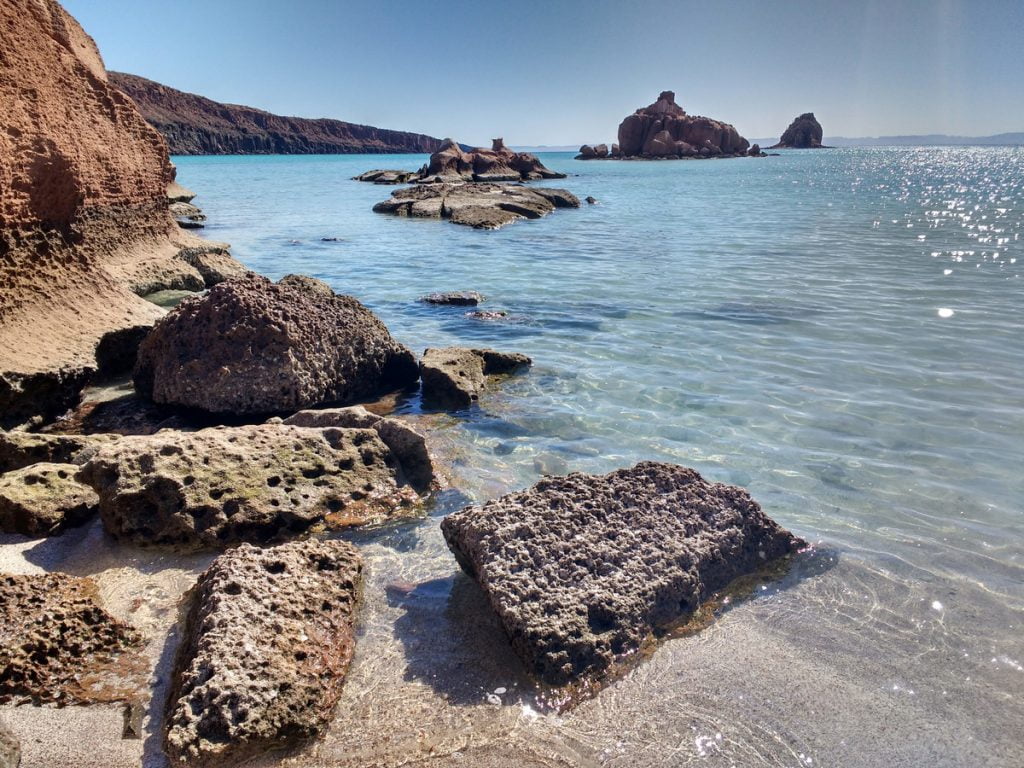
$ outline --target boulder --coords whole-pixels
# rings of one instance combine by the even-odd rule
[[[105,527],[115,538],[143,545],[167,545],[186,550],[221,549],[240,542],[264,543],[296,537],[315,527],[343,527],[383,521],[397,515],[410,513],[419,498],[402,480],[396,457],[374,429],[312,429],[280,424],[265,424],[236,427],[216,427],[193,432],[166,430],[148,436],[130,436],[100,448],[79,472],[79,478],[98,492],[100,513]]]
[[[323,402],[350,402],[410,385],[418,378],[414,355],[392,338],[384,324],[358,300],[347,296],[328,295],[290,284],[275,284],[253,273],[215,285],[205,296],[184,301],[159,322],[140,347],[133,378],[138,391],[155,402],[195,408],[214,413],[249,414],[292,411]]]
[[[688,115],[675,101],[675,94],[671,91],[663,91],[654,103],[638,110],[623,120],[618,129],[618,143],[612,145],[611,157],[647,157],[664,158],[687,157],[711,157],[725,155],[745,154],[749,144],[732,125],[705,117]]]
[[[793,120],[782,135],[779,142],[769,149],[788,148],[822,148],[823,128],[812,113],[804,113]]]
[[[529,357],[516,353],[505,353],[489,349],[475,349],[456,347],[426,349],[420,364],[423,398],[428,404],[448,409],[466,409],[479,398],[485,387],[487,376],[509,374],[533,364]]]
[[[140,675],[145,679],[147,665],[133,653],[141,644],[141,636],[131,627],[108,614],[100,605],[98,588],[93,580],[60,573],[38,575],[0,575],[0,704],[47,703],[74,704],[125,699],[136,695]]]
[[[199,768],[232,765],[275,748],[293,747],[324,732],[340,695],[356,643],[355,626],[363,567],[357,548],[347,542],[310,540],[261,549],[244,544],[218,557],[192,588],[184,640],[177,656],[166,718],[165,745],[171,761]]]
[[[584,145],[580,147],[579,153],[575,159],[593,159],[597,157],[594,147],[590,145]]]
[[[0,721],[0,768],[19,768],[21,759],[21,753],[20,744],[16,736],[8,727],[2,718]]]
[[[203,279],[205,288],[211,288],[216,285],[227,280],[247,275],[251,272],[232,256],[225,247],[213,245],[202,247],[192,247],[183,249],[177,254],[176,258],[184,262],[195,269]]]
[[[42,462],[83,465],[100,445],[116,440],[118,436],[109,434],[75,435],[33,433],[21,431],[0,432],[0,473],[5,473]]]
[[[599,201],[594,197],[592,196],[587,196],[586,198],[586,202],[590,205],[598,204]]]
[[[388,185],[397,184],[403,184],[411,182],[417,176],[414,172],[395,170],[382,170],[378,169],[365,172],[352,178],[357,181]]]
[[[420,298],[421,302],[438,305],[465,306],[475,306],[481,303],[485,300],[484,296],[478,292],[474,291],[454,291],[452,292],[437,292],[428,294]]]
[[[399,482],[405,481],[421,494],[438,485],[432,458],[428,449],[426,438],[422,433],[401,420],[377,415],[360,406],[351,406],[343,408],[301,411],[283,420],[284,424],[303,427],[325,428],[329,427],[374,429],[400,465]]]
[[[646,462],[602,476],[579,474],[544,479],[530,489],[454,513],[441,522],[444,537],[464,570],[479,582],[517,652],[536,676],[553,686],[602,675],[619,657],[637,652],[647,638],[685,618],[735,579],[806,545],[772,521],[743,489],[705,481],[696,471],[672,464]]]
[[[304,275],[290,274],[281,278],[277,283],[280,285],[296,287],[325,296],[333,296],[334,292],[330,285],[324,281]]]
[[[93,490],[74,479],[79,467],[72,464],[39,463],[0,475],[0,532],[21,534],[36,537],[54,535],[62,532],[66,528],[82,524],[95,513],[99,500]]]
[[[748,151],[749,156],[758,157],[762,156],[761,148],[760,148],[759,144],[755,143],[750,148]]]

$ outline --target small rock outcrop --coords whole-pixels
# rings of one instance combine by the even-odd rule
[[[732,125],[706,117],[689,115],[675,101],[675,94],[671,91],[662,91],[657,101],[637,111],[623,120],[618,129],[618,140],[609,153],[603,145],[582,147],[577,159],[626,158],[660,158],[664,159],[728,157],[745,156],[750,143],[739,134]]]
[[[373,207],[374,212],[417,218],[443,218],[455,223],[481,229],[497,229],[509,223],[524,219],[536,219],[551,213],[557,208],[579,208],[579,199],[566,190],[490,183],[439,183],[420,185],[395,191],[389,200],[380,202]]]
[[[345,403],[408,386],[418,378],[415,358],[409,350],[392,338],[384,324],[360,302],[349,296],[328,295],[289,283],[276,284],[252,274],[216,285],[206,296],[185,300],[158,323],[139,348],[133,380],[138,391],[155,402],[195,408],[214,413],[253,414],[292,411],[324,402]]]
[[[293,746],[323,733],[340,696],[355,645],[355,623],[362,577],[362,560],[356,548],[347,542],[307,540],[262,550],[245,544],[218,557],[193,587],[185,637],[177,657],[166,719],[166,749],[172,761],[200,768],[232,765],[272,749]]]
[[[804,113],[793,120],[782,135],[779,142],[769,149],[794,148],[822,148],[823,129],[813,113]]]
[[[448,516],[442,523],[443,535],[462,567],[479,582],[519,655],[536,675],[550,684],[563,685],[584,676],[597,677],[622,656],[636,651],[647,637],[685,617],[731,581],[805,544],[773,522],[743,489],[706,481],[694,470],[670,464],[647,462],[603,476],[578,474],[544,479],[531,488]]]
[[[462,409],[470,407],[485,389],[486,377],[513,373],[532,364],[531,359],[525,355],[514,353],[505,353],[490,349],[475,349],[456,347],[442,348],[427,348],[420,364],[423,398],[426,404],[447,409]]]
[[[0,768],[19,768],[21,760],[21,752],[20,743],[15,735],[8,727],[2,718],[0,718]]]
[[[388,169],[377,169],[364,172],[352,178],[352,180],[387,185],[405,184],[414,181],[418,176],[417,172]]]
[[[464,306],[476,306],[484,301],[485,297],[477,291],[456,291],[454,292],[438,292],[428,294],[420,298],[421,302],[437,305]]]
[[[299,536],[315,526],[343,527],[381,521],[411,511],[419,498],[412,488],[401,484],[399,464],[391,450],[373,429],[313,429],[277,424],[220,427],[191,432],[165,430],[149,436],[129,436],[99,449],[80,471],[79,478],[98,492],[100,514],[107,530],[117,538],[142,545],[166,545],[186,550],[222,549],[240,542],[266,543]]]
[[[324,281],[309,276],[297,274],[290,274],[281,278],[277,283],[280,285],[296,287],[325,296],[333,296],[334,292],[330,285]]]
[[[78,482],[74,477],[80,468],[72,464],[39,463],[0,475],[0,532],[21,534],[34,537],[54,535],[62,532],[65,528],[83,524],[97,511],[98,498],[92,489]]]
[[[138,668],[125,654],[141,645],[141,637],[134,629],[108,614],[100,605],[98,588],[93,580],[60,573],[39,575],[0,575],[0,704],[49,703],[72,704],[123,699],[139,673],[145,679],[145,663]]]
[[[476,148],[466,152],[453,139],[445,139],[438,150],[431,156],[425,168],[420,171],[420,181],[440,181],[444,182],[463,181],[494,182],[565,178],[565,174],[547,169],[534,154],[515,152],[507,148],[501,138],[493,139],[492,149]]]
[[[81,435],[47,434],[19,431],[0,431],[0,474],[43,462],[65,464],[84,464],[99,445],[116,440],[118,436],[107,434]]]

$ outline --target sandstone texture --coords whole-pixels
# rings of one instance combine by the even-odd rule
[[[354,627],[362,576],[362,559],[354,546],[345,542],[308,540],[262,550],[245,544],[218,557],[193,588],[185,638],[178,655],[166,722],[166,748],[172,762],[198,766],[228,766],[275,748],[291,746],[324,732],[340,695],[355,645]]]
[[[0,719],[0,768],[19,768],[21,757],[21,753],[20,744],[16,736],[10,730],[2,719]]]
[[[801,547],[804,543],[774,523],[742,488],[707,482],[696,471],[672,464],[646,462],[602,476],[578,474],[545,479],[529,489],[448,516],[442,523],[443,534],[462,567],[479,582],[517,651],[532,671],[546,682],[560,686],[582,677],[599,677],[617,658],[636,651],[651,634],[687,616],[736,577],[753,572],[766,563]]]
[[[290,283],[275,284],[263,277],[252,274],[216,285],[205,296],[184,301],[159,322],[140,347],[133,379],[138,392],[158,403],[190,407],[216,413],[251,414],[292,411],[324,402],[346,403],[410,385],[418,378],[414,355],[392,337],[382,322],[357,300],[349,296],[329,295]]]
[[[420,298],[421,302],[437,305],[464,306],[475,306],[481,303],[485,300],[484,296],[478,292],[474,291],[456,291],[454,292],[437,292],[426,295]]]
[[[66,464],[83,464],[95,451],[98,446],[115,440],[118,436],[106,434],[83,435],[44,434],[15,431],[5,432],[0,429],[0,473],[5,473],[42,462]]]
[[[490,349],[475,349],[456,347],[430,348],[426,350],[420,364],[423,398],[425,402],[433,406],[451,409],[461,409],[470,407],[484,390],[488,376],[510,374],[533,363],[529,357],[516,353],[505,353]]]
[[[591,147],[585,144],[576,159],[625,158],[704,158],[745,156],[750,144],[732,125],[706,117],[689,115],[675,101],[675,94],[671,91],[663,91],[655,102],[625,118],[618,128],[618,141],[609,152],[604,152],[604,146]]]
[[[443,218],[455,223],[482,229],[496,229],[514,221],[540,218],[560,207],[578,208],[580,204],[576,196],[565,190],[490,183],[430,183],[393,191],[390,199],[377,204],[373,208],[374,212],[417,218]]]
[[[433,460],[428,447],[425,435],[408,424],[398,419],[380,416],[361,406],[301,411],[284,420],[283,424],[302,427],[325,428],[331,427],[367,429],[373,429],[388,448],[399,465],[398,481],[407,483],[420,493],[424,493],[437,486],[439,482],[436,475]]]
[[[813,113],[804,113],[793,120],[782,135],[779,142],[769,149],[790,148],[822,148],[823,130]]]
[[[59,534],[66,528],[82,524],[97,511],[98,498],[92,489],[76,481],[75,476],[79,467],[72,464],[40,463],[0,475],[0,532],[21,534],[35,537]]]
[[[0,575],[0,703],[48,703],[71,704],[124,699],[135,691],[129,681],[134,670],[124,652],[139,646],[141,639],[134,629],[109,615],[99,604],[96,584],[90,579],[58,573],[40,575]]]
[[[377,522],[408,512],[419,499],[413,489],[401,483],[399,461],[374,429],[314,429],[278,424],[209,428],[194,432],[162,431],[150,436],[129,436],[100,448],[81,470],[78,477],[98,492],[100,513],[106,529],[117,538],[143,545],[165,545],[187,550],[224,548],[240,542],[263,543],[291,538],[321,526],[339,527]]]
[[[329,119],[308,119],[275,115],[252,107],[218,103],[204,97],[180,91],[134,75],[111,72],[110,79],[113,84],[134,101],[147,121],[166,138],[171,154],[192,155],[244,154],[301,154],[428,153],[436,150],[440,144],[439,139],[421,134],[390,130]]]

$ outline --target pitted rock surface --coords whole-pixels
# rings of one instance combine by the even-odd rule
[[[98,498],[93,490],[74,479],[79,467],[72,464],[39,463],[0,475],[0,532],[21,534],[29,536],[47,536],[61,533],[65,528],[83,524],[97,511]]]
[[[324,281],[309,276],[297,274],[290,274],[281,278],[278,282],[278,284],[287,286],[296,287],[326,296],[333,296],[334,292],[330,285]]]
[[[157,403],[192,407],[215,413],[250,414],[292,411],[324,402],[345,403],[409,385],[418,377],[413,353],[392,338],[385,325],[354,297],[323,294],[290,284],[275,284],[260,276],[251,274],[216,285],[205,296],[186,300],[163,318],[140,346],[134,376],[137,390]]]
[[[396,190],[389,199],[373,206],[374,212],[416,218],[438,218],[447,219],[454,223],[482,229],[495,229],[517,220],[541,218],[560,207],[580,208],[579,198],[566,190],[491,183],[432,183]]]
[[[33,433],[22,431],[13,431],[7,432],[0,430],[0,473],[7,472],[41,462],[82,464],[89,458],[99,445],[115,441],[119,436],[110,434],[76,435]]]
[[[411,511],[418,498],[411,488],[400,484],[397,460],[373,429],[312,429],[276,424],[235,427],[217,427],[189,433],[166,430],[147,436],[129,436],[101,449],[81,470],[79,477],[98,492],[100,513],[107,530],[115,537],[144,545],[167,545],[187,549],[219,549],[240,542],[264,543],[298,536],[315,526],[361,525]]]
[[[742,488],[705,481],[696,471],[672,464],[646,462],[602,476],[575,474],[542,480],[530,489],[452,514],[442,521],[443,534],[462,567],[479,582],[517,651],[532,671],[548,683],[562,685],[583,676],[596,677],[609,668],[617,657],[637,650],[648,635],[687,616],[736,577],[753,572],[767,562],[798,549],[804,543],[774,523]]]
[[[93,580],[57,573],[39,575],[0,575],[0,703],[54,703],[67,704],[126,699],[137,692],[138,680],[132,682],[127,679],[140,671],[127,661],[125,652],[139,645],[142,639],[133,628],[109,615],[98,602],[98,588]]]
[[[276,747],[289,746],[324,732],[339,697],[355,645],[354,626],[362,574],[362,560],[354,545],[339,541],[306,540],[262,550],[245,544],[220,556],[200,578],[193,589],[185,639],[179,652],[166,723],[166,747],[171,759],[193,766],[226,766]]]
[[[508,374],[532,364],[530,357],[517,353],[505,353],[490,349],[476,349],[456,347],[432,348],[426,350],[420,364],[423,397],[428,403],[438,407],[457,409],[466,408],[476,401],[485,388],[488,376]]]

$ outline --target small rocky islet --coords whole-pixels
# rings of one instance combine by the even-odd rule
[[[280,748],[298,749],[327,730],[358,641],[363,560],[358,546],[320,534],[419,515],[442,483],[444,456],[431,455],[431,436],[400,417],[373,413],[359,403],[396,390],[417,391],[426,406],[459,412],[480,405],[504,377],[529,370],[531,359],[516,352],[470,347],[432,347],[417,358],[365,305],[301,274],[273,283],[234,261],[226,245],[201,240],[188,230],[204,221],[191,193],[177,185],[165,143],[107,77],[94,43],[55,0],[10,0],[0,13],[10,45],[0,66],[0,93],[35,92],[40,119],[3,111],[2,174],[21,181],[1,190],[0,421],[0,524],[6,543],[84,537],[88,521],[99,518],[105,543],[129,565],[141,546],[168,553],[204,552],[209,559],[181,603],[182,621],[164,638],[110,610],[95,578],[63,573],[0,574],[0,702],[4,707],[117,701],[150,708],[157,745],[178,765],[232,765]],[[800,549],[805,543],[773,523],[743,489],[708,482],[687,467],[647,462],[603,476],[572,474],[448,515],[440,525],[456,561],[477,581],[513,647],[536,678],[555,686],[604,679],[618,662],[736,579]],[[393,196],[394,213],[424,211],[460,223],[489,228],[580,204],[571,192],[522,183],[558,177],[532,156],[495,146],[468,152],[446,141],[411,186]],[[170,415],[153,429],[133,434],[63,434],[51,432],[91,381],[130,371],[139,403]],[[673,103],[633,121],[642,149],[676,143]],[[166,707],[153,705],[153,647],[172,653]],[[141,297],[161,291],[203,291],[168,311]],[[18,734],[0,722],[0,760],[18,765]],[[738,134],[716,125],[721,155],[746,150]],[[46,145],[60,161],[39,164],[34,147]],[[470,305],[451,297],[433,304]]]

